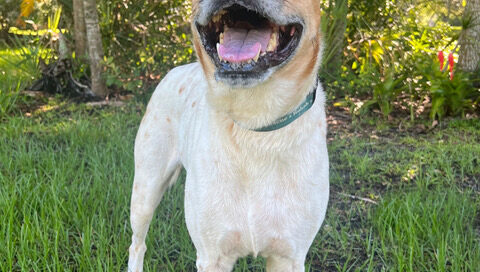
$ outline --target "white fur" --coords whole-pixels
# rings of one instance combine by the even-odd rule
[[[199,63],[175,68],[159,85],[152,97],[137,135],[135,147],[135,175],[131,206],[131,221],[133,232],[129,261],[129,271],[142,271],[145,248],[145,237],[154,211],[168,185],[175,181],[183,164],[187,172],[185,195],[185,210],[187,227],[197,250],[197,267],[199,271],[231,271],[237,258],[251,254],[266,256],[269,271],[304,271],[305,256],[325,216],[329,194],[324,95],[320,85],[317,90],[317,96],[314,106],[302,116],[287,127],[268,133],[250,131],[236,125],[228,114],[213,108],[207,100],[208,85]]]

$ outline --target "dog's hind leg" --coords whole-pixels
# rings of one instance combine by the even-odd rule
[[[176,145],[176,139],[170,120],[162,114],[157,112],[149,114],[147,108],[147,113],[144,118],[138,132],[135,144],[135,174],[131,200],[130,214],[130,218],[133,235],[132,236],[132,243],[129,250],[128,272],[137,272],[143,270],[143,260],[146,249],[145,240],[154,212],[167,188],[176,181],[181,170]],[[164,124],[160,121],[165,119]]]

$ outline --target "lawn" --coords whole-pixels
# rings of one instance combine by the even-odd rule
[[[331,126],[329,148],[331,164],[331,197],[326,219],[309,253],[307,263],[308,271],[480,271],[480,166],[480,122],[476,120],[448,120],[433,129],[420,132],[391,129],[376,130],[370,127],[349,125],[341,130]],[[125,271],[131,232],[129,224],[129,202],[133,172],[133,146],[135,134],[145,107],[144,101],[133,101],[122,107],[108,108],[96,108],[63,102],[57,98],[45,99],[45,105],[28,113],[18,113],[2,119],[0,123],[0,245],[0,271]],[[155,215],[147,240],[148,250],[145,257],[145,271],[194,271],[195,252],[185,226],[183,208],[184,173],[179,182],[166,193]],[[238,262],[234,271],[263,271],[264,259],[245,258]]]

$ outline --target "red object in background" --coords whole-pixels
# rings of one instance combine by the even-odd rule
[[[440,70],[443,70],[444,66],[444,55],[442,51],[439,51],[438,54],[438,59],[440,63]]]
[[[453,80],[454,75],[453,72],[455,61],[454,63],[454,58],[452,53],[450,53],[448,57],[448,61],[450,74],[450,80]]]

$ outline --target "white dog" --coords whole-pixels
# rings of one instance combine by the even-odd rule
[[[193,0],[193,42],[200,62],[173,69],[161,82],[151,98],[137,135],[135,146],[135,175],[131,203],[132,243],[129,250],[129,271],[142,271],[146,236],[154,211],[165,191],[177,178],[182,166],[186,169],[185,205],[186,223],[197,252],[197,270],[202,271],[231,271],[237,259],[250,254],[267,257],[267,271],[304,271],[304,262],[310,246],[325,217],[329,194],[328,159],[326,141],[326,123],[323,91],[316,78],[321,56],[320,14],[319,1],[313,0]]]

